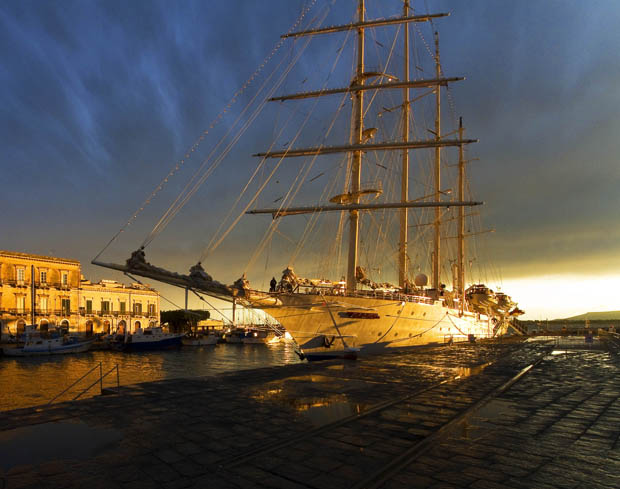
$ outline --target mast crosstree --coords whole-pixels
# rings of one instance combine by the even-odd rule
[[[402,17],[372,20],[365,19],[365,0],[355,0],[357,10],[355,21],[347,25],[293,32],[283,37],[311,36],[344,31],[356,32],[357,49],[354,72],[348,86],[279,96],[273,96],[280,84],[271,85],[267,96],[259,98],[261,110],[266,101],[300,100],[337,94],[349,94],[352,101],[348,142],[339,145],[296,148],[286,142],[286,150],[267,151],[254,155],[262,158],[242,194],[269,158],[280,158],[272,172],[216,244],[221,242],[245,214],[271,214],[274,219],[294,215],[329,212],[341,212],[336,243],[342,247],[344,216],[349,218],[349,244],[346,280],[298,277],[290,266],[285,269],[279,282],[272,283],[269,291],[252,288],[245,273],[230,286],[215,280],[202,267],[203,258],[185,274],[174,273],[146,262],[143,244],[124,264],[92,263],[123,272],[146,277],[231,302],[235,312],[238,305],[261,309],[281,323],[292,336],[303,355],[310,359],[348,358],[395,349],[504,334],[513,318],[523,313],[508,295],[494,292],[483,284],[475,284],[465,291],[465,207],[481,205],[480,201],[466,200],[464,147],[478,140],[465,138],[462,120],[454,133],[441,133],[441,88],[464,78],[443,76],[440,63],[438,35],[434,32],[435,50],[426,45],[434,63],[431,79],[416,80],[410,71],[423,68],[410,64],[410,23],[428,21],[448,14],[412,16],[411,0],[402,0]],[[340,193],[324,203],[294,207],[289,203],[290,193],[280,207],[249,210],[285,158],[339,154],[347,155],[347,176]],[[398,285],[374,282],[357,263],[360,238],[360,213],[388,209],[398,210],[386,222],[399,217]],[[413,208],[435,209],[427,223],[415,225],[433,226],[432,261],[432,285],[428,288],[425,277],[411,286],[408,282],[408,210]],[[387,73],[394,47],[402,41],[400,29],[395,34],[386,64],[375,70],[368,69],[372,55],[366,60],[365,29],[404,23],[403,47],[404,60],[398,76]],[[361,185],[362,161],[369,151],[382,156],[389,150],[400,165],[398,169],[376,164],[401,179],[400,194],[386,202],[368,202],[362,196],[382,194],[383,188],[379,181]],[[401,125],[382,142],[373,140],[378,128],[364,126],[364,113],[373,107],[374,90],[391,90],[386,95],[402,96],[402,105],[391,101],[377,117],[382,117],[383,112],[394,112],[393,116],[383,117],[378,125],[387,136],[390,127]],[[416,199],[410,198],[410,150],[426,149],[430,160],[429,186]],[[449,191],[441,187],[441,148],[458,148],[458,194],[453,202],[444,196]],[[441,242],[458,238],[458,262],[453,266],[454,284],[452,291],[442,288],[440,272]],[[412,102],[432,94],[436,95],[427,99],[432,112],[427,130],[433,135],[424,140],[415,140],[415,128],[423,125],[421,113],[412,118]],[[440,236],[442,209],[459,208],[455,216],[442,220],[458,220],[457,236]],[[273,222],[254,256],[259,255],[277,227]],[[312,218],[295,252],[296,256],[316,221]],[[344,105],[340,103],[327,135],[334,126]],[[409,91],[419,88],[427,89],[416,98]],[[386,237],[380,222],[377,243]],[[308,174],[308,168],[297,175],[303,183]],[[325,189],[326,193],[335,185],[333,181]],[[388,190],[398,194],[396,185]],[[296,182],[290,189],[300,189]],[[275,206],[284,196],[273,201]],[[341,256],[340,249],[333,255]]]
[[[461,130],[457,139],[445,139],[441,137],[441,87],[464,79],[464,77],[442,77],[439,54],[438,36],[435,31],[435,78],[423,80],[410,80],[409,55],[409,22],[425,22],[450,15],[445,13],[409,16],[410,2],[405,0],[402,17],[387,19],[365,20],[365,0],[358,0],[357,11],[357,22],[345,25],[306,30],[287,34],[281,37],[296,37],[357,30],[357,58],[355,75],[349,87],[311,91],[272,97],[270,101],[297,100],[346,93],[353,94],[351,138],[349,145],[300,148],[291,148],[281,151],[269,151],[253,155],[262,158],[287,158],[344,153],[349,153],[352,157],[349,192],[350,202],[345,205],[320,205],[300,207],[257,209],[245,212],[249,214],[272,214],[273,218],[318,212],[349,211],[349,245],[346,281],[348,291],[354,291],[357,283],[356,275],[359,233],[359,210],[399,209],[398,281],[401,288],[406,288],[407,272],[408,208],[431,207],[435,209],[434,228],[434,243],[432,257],[432,287],[440,290],[440,249],[441,207],[481,206],[482,202],[465,202],[461,192],[459,202],[441,202],[441,147],[458,147],[462,153],[463,145],[478,142],[476,139],[463,139]],[[399,80],[392,76],[381,72],[390,81],[373,85],[365,85],[368,74],[364,70],[364,29],[404,23],[404,60],[403,79]],[[363,154],[369,151],[391,151],[402,150],[401,187],[400,202],[377,204],[360,204],[361,167]],[[403,89],[402,120],[402,133],[400,141],[363,144],[364,119],[363,94],[369,90],[399,89]],[[409,200],[409,149],[435,148],[434,179],[434,202],[413,202]],[[433,87],[436,98],[436,109],[434,139],[421,141],[409,141],[410,89]]]

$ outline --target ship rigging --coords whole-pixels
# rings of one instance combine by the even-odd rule
[[[94,264],[153,279],[249,307],[260,308],[278,320],[292,335],[306,355],[316,358],[367,353],[482,336],[491,337],[506,331],[512,317],[522,313],[507,295],[496,295],[488,288],[478,284],[466,289],[465,208],[481,205],[481,201],[467,200],[464,147],[478,140],[465,138],[462,118],[455,133],[442,135],[442,89],[465,78],[444,76],[441,65],[438,33],[434,31],[433,76],[426,78],[411,77],[410,26],[446,17],[447,13],[413,15],[409,0],[404,0],[402,14],[388,18],[366,19],[365,0],[358,0],[355,20],[351,23],[328,27],[317,26],[326,16],[317,15],[306,29],[296,30],[314,3],[307,7],[291,30],[276,45],[276,51],[286,39],[300,40],[302,48],[295,56],[296,61],[312,39],[324,35],[344,32],[355,36],[354,68],[349,86],[281,95],[274,94],[283,81],[263,85],[261,103],[246,119],[253,122],[267,102],[284,103],[339,95],[351,99],[350,131],[348,144],[327,145],[324,138],[318,146],[297,147],[298,132],[284,150],[270,148],[253,156],[260,158],[259,168],[264,170],[267,160],[277,161],[269,176],[226,231],[211,243],[217,247],[244,215],[271,214],[275,222],[288,216],[309,215],[314,219],[323,213],[337,212],[348,219],[348,246],[346,274],[343,280],[301,278],[287,265],[275,290],[267,292],[252,288],[244,275],[231,286],[215,281],[203,268],[200,260],[187,275],[174,273],[146,262],[144,249],[181,209],[227,154],[229,146],[215,146],[222,153],[212,160],[211,166],[202,166],[200,176],[182,192],[142,244],[124,264],[104,263],[95,256]],[[291,189],[277,207],[252,208],[277,169],[289,158],[310,158],[313,163],[320,156],[345,154],[347,174],[343,191],[326,203],[301,206],[291,204]],[[360,214],[392,209],[398,211],[398,284],[380,283],[371,279],[359,260]],[[434,209],[432,224],[431,283],[428,288],[426,276],[420,273],[412,281],[409,266],[409,223],[410,209]],[[401,32],[402,73],[399,78],[382,70],[366,71],[366,31],[399,25],[394,43]],[[362,175],[366,154],[400,153],[400,198],[392,201],[372,202],[366,198],[381,195],[380,185],[364,186]],[[374,142],[378,129],[364,125],[375,95],[395,91],[403,93],[400,108],[400,135],[397,139]],[[457,209],[457,256],[453,290],[449,291],[441,281],[443,211]],[[429,89],[435,100],[432,138],[412,138],[410,121],[413,89]],[[431,200],[410,198],[410,151],[433,150]],[[442,188],[442,152],[443,148],[456,148],[458,152],[458,194],[454,200],[445,200],[446,190]],[[236,141],[248,127],[245,121],[232,139]],[[312,166],[308,164],[298,173],[305,178]],[[328,128],[328,135],[334,129],[335,117]],[[254,171],[244,192],[258,174]],[[270,232],[275,232],[277,224],[271,223]]]

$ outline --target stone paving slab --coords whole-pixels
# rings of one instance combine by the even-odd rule
[[[509,390],[495,398],[486,406],[463,422],[456,430],[431,449],[425,456],[415,460],[382,486],[386,488],[405,487],[441,487],[448,477],[451,487],[488,488],[620,488],[620,382],[618,358],[604,352],[591,351],[546,356],[542,363]],[[424,475],[422,479],[413,476],[416,474]]]
[[[10,488],[43,487],[76,488],[201,487],[246,488],[353,488],[444,426],[546,352],[544,343],[502,343],[451,346],[385,355],[353,362],[322,362],[227,373],[215,378],[169,380],[123,387],[119,395],[103,396],[86,400],[5,412],[0,417],[0,441],[28,426],[34,430],[49,423],[77,423],[118,434],[118,440],[78,459],[52,460],[63,456],[54,451],[54,440],[41,440],[49,445],[50,461],[0,468],[0,487]],[[382,487],[620,487],[618,441],[619,418],[617,360],[603,351],[580,354],[549,356],[526,376],[470,419],[435,442],[429,450],[391,474]]]

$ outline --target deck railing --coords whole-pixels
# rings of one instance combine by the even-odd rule
[[[358,297],[384,299],[405,302],[412,302],[432,305],[437,301],[432,298],[424,296],[420,296],[398,292],[391,292],[383,290],[358,290],[351,292],[333,285],[309,285],[301,284],[297,286],[296,291],[302,291],[308,294],[318,294],[330,296]],[[443,298],[438,299],[443,301]]]

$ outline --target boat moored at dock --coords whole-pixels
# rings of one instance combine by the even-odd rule
[[[121,344],[119,345],[121,350],[131,352],[170,349],[177,348],[182,345],[183,334],[177,333],[171,333],[165,332],[161,326],[155,326],[137,330],[133,333],[124,336]]]
[[[5,345],[2,348],[3,355],[16,357],[53,355],[64,354],[79,353],[88,351],[94,342],[94,338],[82,340],[76,336],[68,335],[57,332],[42,333],[36,329],[36,325],[26,325],[23,337],[23,342]]]
[[[202,346],[215,345],[219,342],[220,336],[213,334],[197,334],[199,335],[185,336],[182,338],[182,342],[183,346]]]

